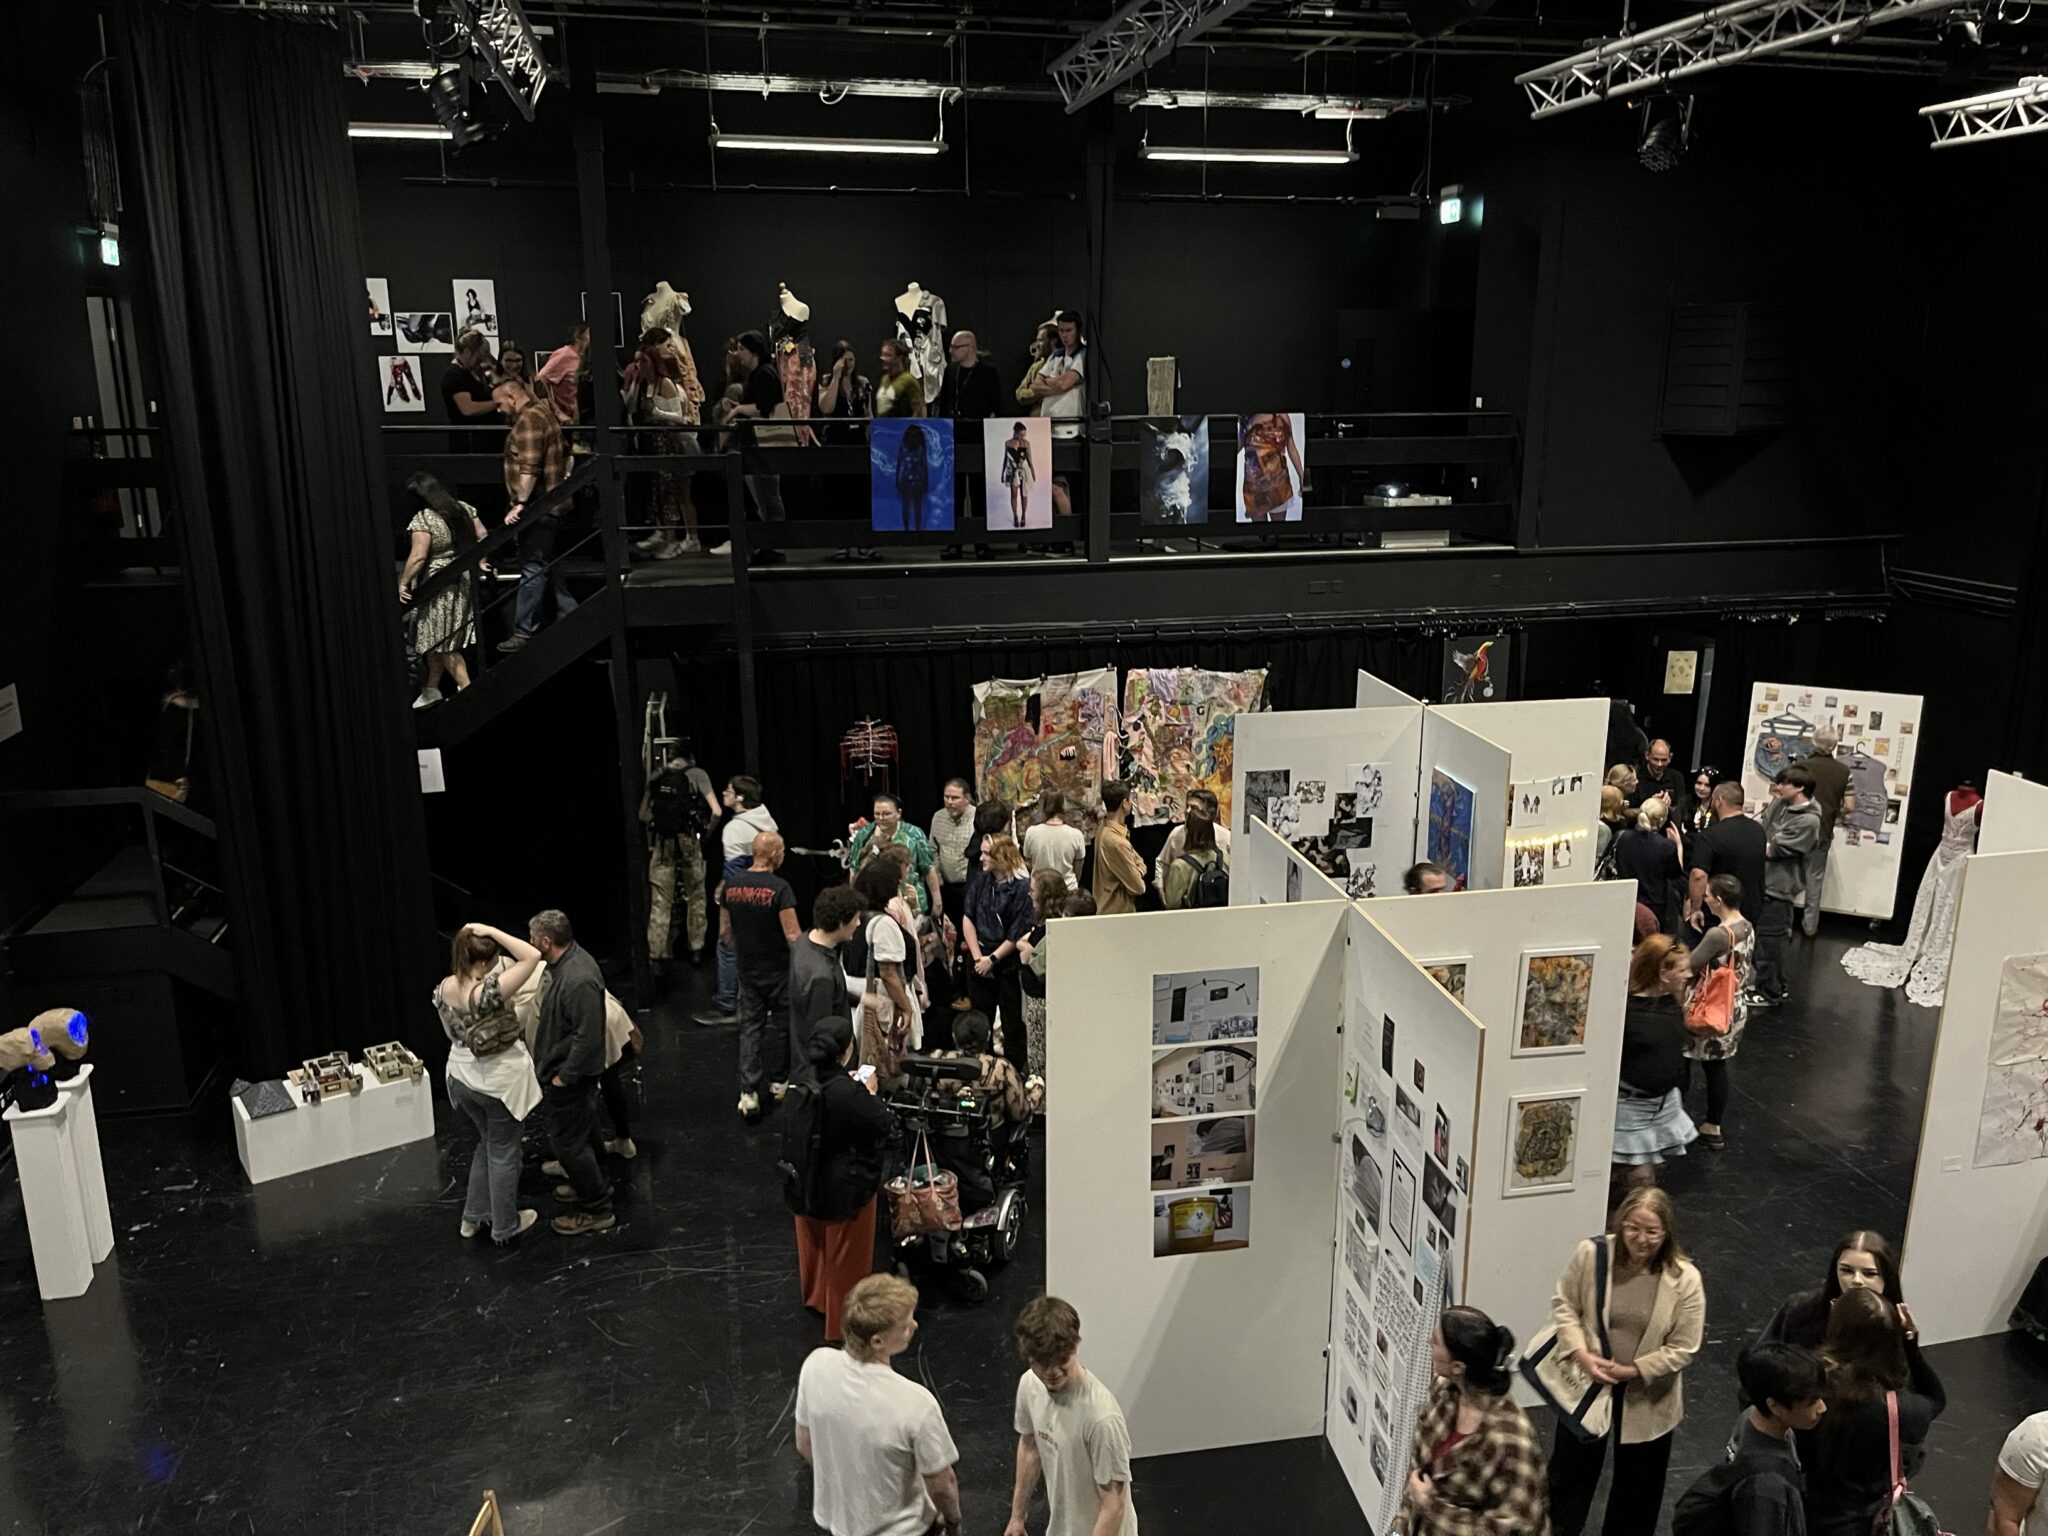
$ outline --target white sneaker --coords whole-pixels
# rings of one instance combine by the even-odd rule
[[[413,708],[417,709],[424,708],[442,701],[444,694],[436,687],[427,687],[422,690],[413,703]]]
[[[679,547],[681,552],[687,554],[698,554],[703,552],[703,546],[699,538],[695,534],[685,536]]]
[[[460,1221],[459,1230],[460,1236],[465,1240],[474,1238],[479,1230],[480,1223],[465,1218]]]
[[[538,1212],[534,1209],[521,1209],[518,1213],[518,1225],[514,1232],[502,1237],[494,1232],[492,1237],[501,1245],[523,1234],[538,1222]]]
[[[633,547],[644,553],[654,554],[661,550],[669,541],[663,534],[657,532],[644,539],[635,542]]]
[[[712,547],[708,553],[713,556],[729,556],[733,550],[729,540]]]
[[[561,1161],[552,1159],[543,1162],[541,1169],[544,1176],[555,1178],[566,1178],[566,1171]]]
[[[753,1092],[745,1092],[740,1095],[738,1101],[738,1113],[746,1117],[758,1116],[760,1112],[759,1096]]]
[[[669,560],[674,559],[686,552],[681,541],[670,540],[665,542],[653,552],[653,558],[657,560]]]
[[[605,1141],[604,1148],[607,1154],[615,1155],[624,1160],[633,1160],[637,1155],[637,1147],[631,1138]]]
[[[771,1097],[776,1102],[782,1102],[785,1098],[788,1086],[786,1083],[777,1081],[769,1085]]]

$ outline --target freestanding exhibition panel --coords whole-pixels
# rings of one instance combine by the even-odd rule
[[[1233,839],[1231,864],[1230,901],[1233,906],[1312,901],[1347,900],[1344,890],[1261,821],[1255,821],[1249,832]]]
[[[1418,768],[1422,751],[1422,706],[1408,705],[1381,708],[1272,712],[1241,716],[1237,719],[1233,767],[1234,836],[1244,836],[1256,820],[1263,820],[1355,898],[1399,890],[1401,874],[1412,861],[1418,812]]]
[[[1047,1147],[1047,1286],[1081,1311],[1090,1367],[1115,1387],[1141,1456],[1314,1435],[1322,1429],[1333,1171],[1331,1085],[1339,1079],[1345,904],[1306,902],[1062,920],[1048,981],[1048,1077],[1061,1086],[1049,1097]]]
[[[1414,857],[1443,863],[1453,871],[1453,888],[1498,889],[1507,884],[1506,849],[1509,787],[1514,778],[1513,753],[1438,709],[1427,709],[1423,716],[1419,793],[1421,800]]]
[[[1367,671],[1359,670],[1355,702],[1359,708],[1394,706],[1420,707],[1423,701],[1388,683]]]
[[[1431,710],[1470,728],[1512,753],[1514,780],[1508,817],[1509,881],[1523,885],[1591,879],[1609,706],[1603,698],[1432,705]],[[1513,861],[1515,850],[1540,850],[1544,856],[1532,877]]]
[[[2040,898],[2048,883],[2048,849],[1971,855],[1964,871],[1947,985],[1926,1099],[1903,1257],[1904,1281],[1924,1345],[2000,1332],[2048,1244],[2048,1088],[2048,907]]]
[[[1634,900],[1632,882],[1587,883],[1403,898],[1374,903],[1370,917],[1423,966],[1459,993],[1465,1009],[1487,1029],[1470,1192],[1471,1236],[1459,1298],[1481,1308],[1526,1340],[1548,1320],[1551,1289],[1580,1239],[1604,1227]],[[1540,1016],[1532,1017],[1526,1039],[1521,1025],[1534,1006],[1532,970],[1555,957],[1583,957],[1590,971],[1582,1038],[1574,1043],[1546,1044]],[[1528,1176],[1517,1173],[1513,1143],[1532,1110],[1570,1132],[1570,1168]]]
[[[1994,854],[2048,848],[2048,785],[2035,784],[2014,774],[1993,770],[1987,777],[1975,853]]]

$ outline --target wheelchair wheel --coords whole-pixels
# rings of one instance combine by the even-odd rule
[[[979,1270],[965,1267],[952,1272],[952,1281],[955,1292],[961,1299],[971,1303],[978,1303],[986,1300],[990,1289],[988,1280]]]
[[[1007,1265],[1014,1257],[1021,1243],[1025,1218],[1028,1212],[1028,1200],[1022,1189],[1010,1189],[1000,1197],[1001,1208],[989,1238],[989,1268],[994,1269]]]

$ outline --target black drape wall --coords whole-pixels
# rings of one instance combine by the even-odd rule
[[[345,130],[342,36],[322,27],[131,0],[120,47],[136,118],[141,193],[148,206],[179,533],[199,638],[199,675],[214,744],[246,1071],[270,1071],[310,1053],[401,1036],[420,1042],[432,959],[425,856],[388,542],[372,487],[381,472],[357,259],[357,201]]]

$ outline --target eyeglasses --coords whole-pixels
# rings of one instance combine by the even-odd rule
[[[1651,1227],[1630,1223],[1625,1223],[1620,1230],[1626,1236],[1653,1241],[1661,1241],[1665,1234],[1661,1226]]]

